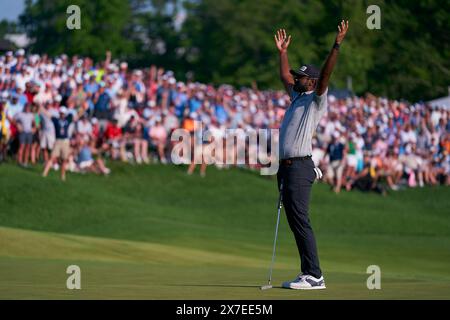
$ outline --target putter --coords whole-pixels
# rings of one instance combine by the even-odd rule
[[[282,197],[283,181],[281,181],[280,186],[279,198],[278,205],[278,212],[276,225],[274,242],[273,249],[272,259],[269,271],[268,285],[261,286],[261,290],[265,290],[273,288],[272,283],[271,285],[272,277],[272,272],[275,259],[276,245],[278,230],[279,226],[280,214],[282,206]]]

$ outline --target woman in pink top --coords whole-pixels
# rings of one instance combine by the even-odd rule
[[[167,141],[167,133],[165,128],[162,123],[161,118],[157,117],[154,125],[150,130],[150,137],[154,144],[156,145],[158,154],[162,163],[167,163],[164,152]]]

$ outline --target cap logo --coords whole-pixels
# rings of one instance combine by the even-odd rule
[[[300,69],[302,71],[304,71],[308,68],[306,66],[302,66]]]

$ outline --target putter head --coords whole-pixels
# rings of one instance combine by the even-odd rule
[[[265,286],[261,286],[260,290],[261,288],[261,290],[265,290],[273,288],[273,286],[271,285],[263,285]]]

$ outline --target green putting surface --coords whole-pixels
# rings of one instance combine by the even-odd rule
[[[309,299],[450,299],[450,188],[431,187],[401,191],[385,196],[355,192],[334,195],[325,184],[314,185],[310,209],[311,219],[317,238],[321,263],[327,286],[327,290],[302,292],[277,288],[283,281],[293,278],[300,270],[295,244],[283,213],[281,222],[273,280],[274,289],[262,291],[258,287],[267,283],[276,216],[277,193],[275,180],[239,169],[219,170],[208,168],[207,177],[187,176],[183,167],[157,165],[141,167],[113,163],[110,177],[69,174],[67,183],[60,182],[55,172],[45,179],[39,176],[40,168],[25,170],[10,164],[0,166],[0,298],[7,299]],[[73,263],[81,268],[81,290],[68,290],[66,268]],[[368,265],[378,265],[381,269],[381,290],[367,290]]]

